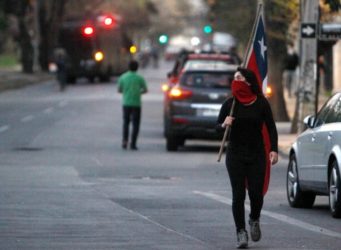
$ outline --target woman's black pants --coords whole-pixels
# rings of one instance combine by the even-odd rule
[[[259,219],[263,203],[263,188],[265,172],[265,153],[261,150],[256,150],[259,152],[254,152],[254,150],[248,150],[244,148],[236,149],[229,147],[227,153],[226,164],[231,183],[233,198],[232,207],[233,215],[237,231],[241,229],[245,229],[245,210],[244,206],[246,194],[246,186],[247,186],[250,202],[251,211],[249,217],[254,220]]]
[[[123,143],[127,143],[129,138],[129,125],[132,120],[132,129],[131,146],[136,146],[137,139],[139,131],[141,112],[141,108],[137,107],[123,106]]]

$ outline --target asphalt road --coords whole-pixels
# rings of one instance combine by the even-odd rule
[[[148,81],[150,92],[143,97],[142,123],[138,145],[139,151],[121,150],[121,96],[116,92],[116,83],[92,84],[82,81],[61,93],[54,81],[17,90],[0,93],[0,249],[149,249],[235,249],[236,238],[231,209],[231,191],[227,173],[223,162],[216,163],[219,142],[187,142],[185,147],[174,153],[166,152],[162,126],[162,93],[160,87],[171,64],[162,64],[161,68],[141,70]],[[250,243],[251,249],[341,249],[341,223],[329,215],[327,197],[319,197],[312,209],[294,209],[289,207],[286,199],[285,182],[287,158],[282,156],[278,164],[273,167],[270,190],[266,196],[261,221],[263,237],[259,243]]]

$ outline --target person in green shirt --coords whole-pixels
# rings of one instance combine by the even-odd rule
[[[118,92],[123,94],[123,98],[122,102],[123,108],[123,129],[122,148],[125,149],[127,148],[129,136],[129,127],[131,121],[132,123],[132,134],[131,138],[130,147],[133,151],[138,149],[136,145],[139,130],[141,115],[141,95],[148,92],[146,81],[141,75],[137,74],[138,66],[138,62],[133,60],[129,64],[129,70],[120,76],[118,83]]]

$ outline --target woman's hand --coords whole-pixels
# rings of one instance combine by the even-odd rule
[[[271,151],[269,155],[270,161],[272,165],[275,165],[278,161],[278,153],[274,151]]]
[[[222,127],[225,128],[228,126],[231,126],[233,122],[233,121],[235,118],[231,116],[227,116],[222,124]]]

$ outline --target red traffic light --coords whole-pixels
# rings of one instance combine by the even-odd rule
[[[84,27],[83,26],[82,32],[84,36],[92,36],[94,32],[94,27],[93,27],[89,25]]]

